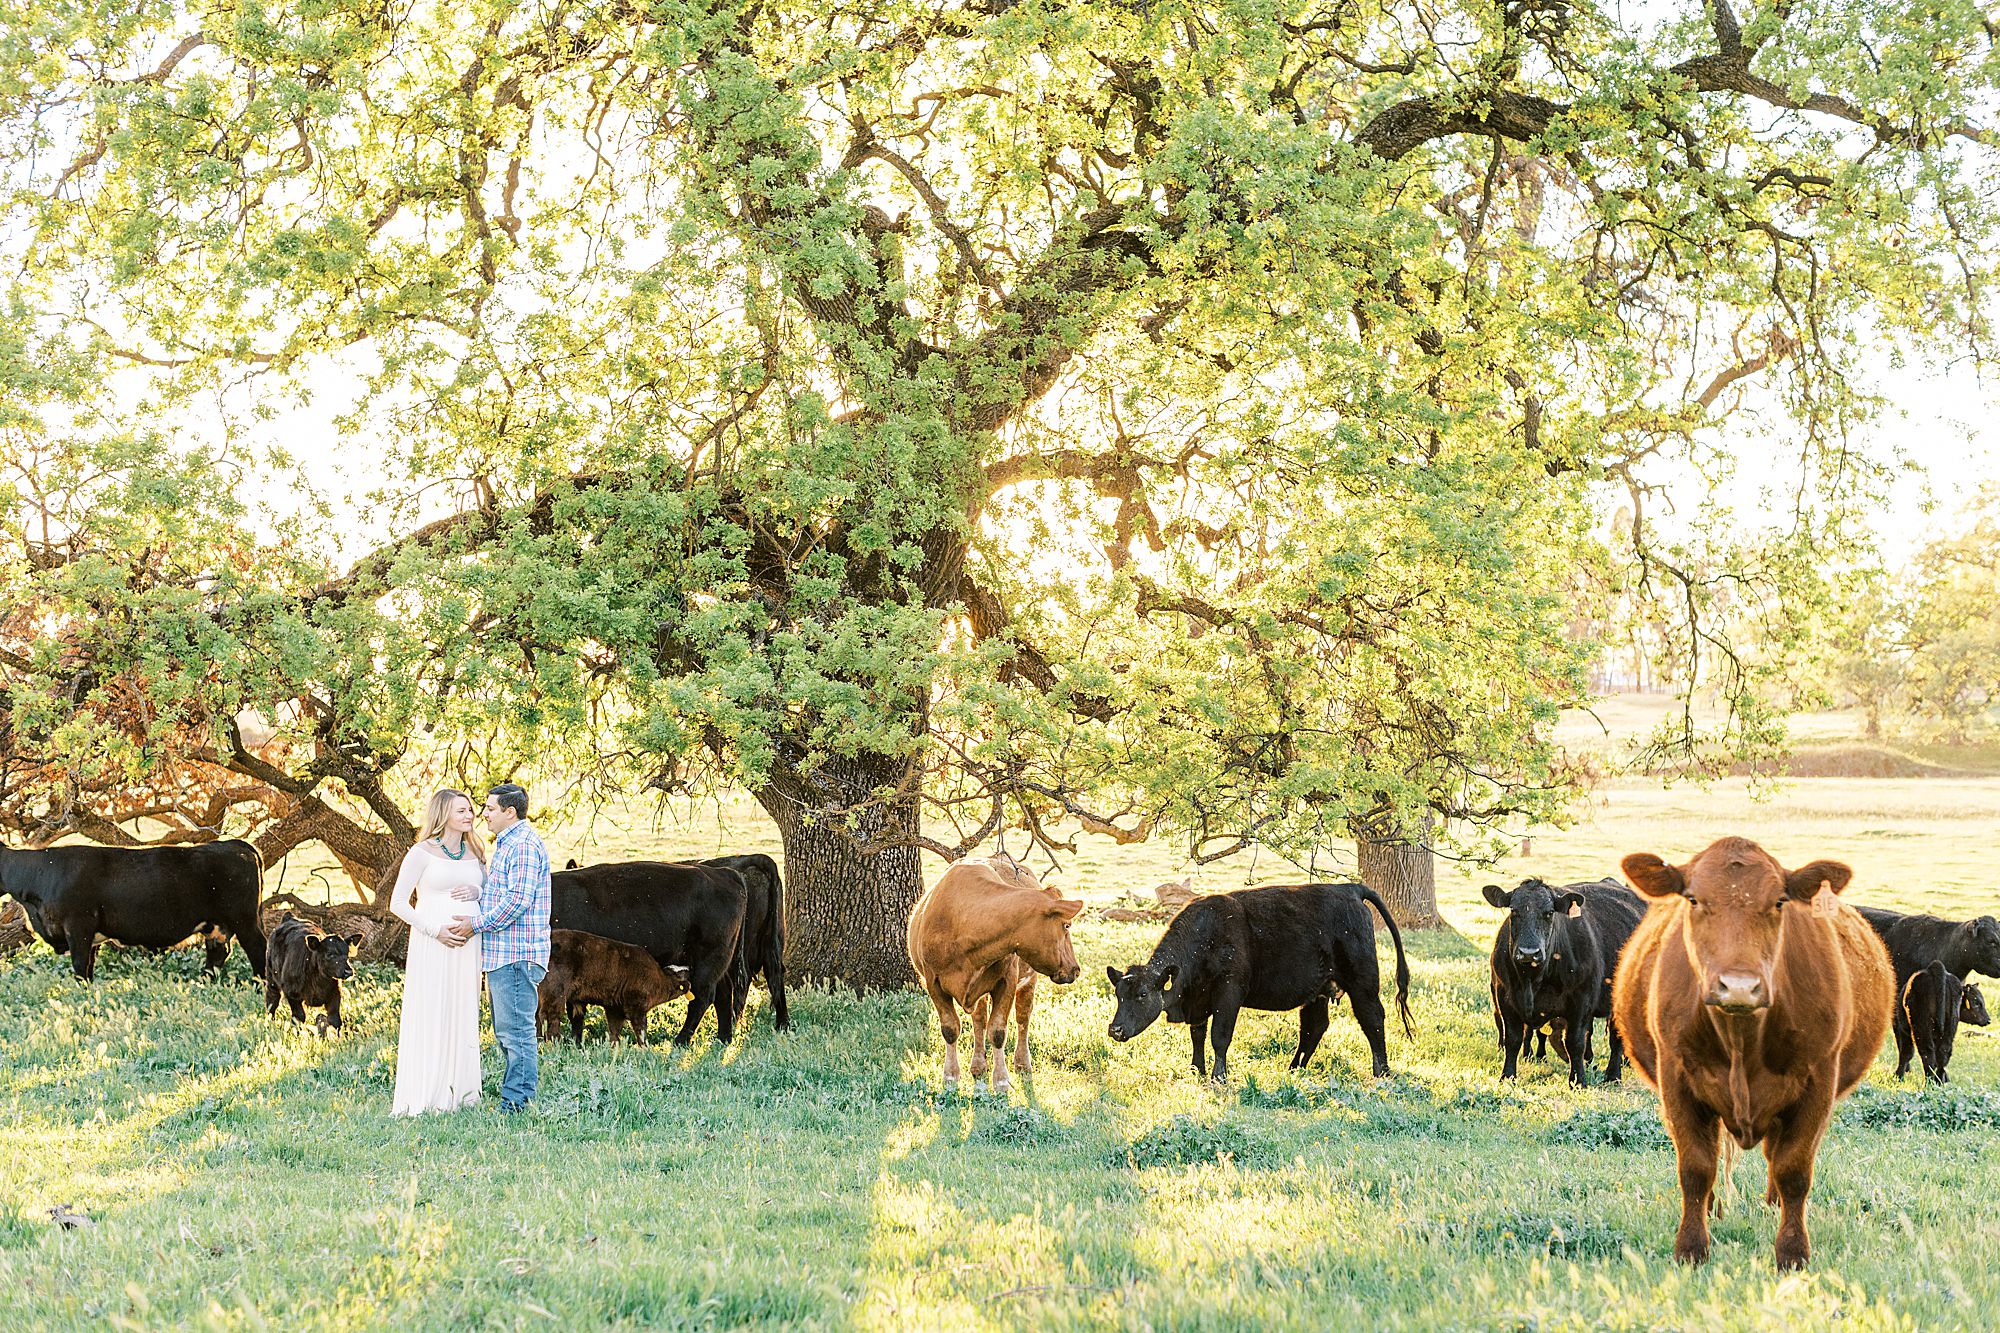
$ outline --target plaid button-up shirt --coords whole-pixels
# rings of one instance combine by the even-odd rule
[[[474,928],[480,936],[483,970],[488,972],[516,962],[529,961],[546,968],[550,957],[551,874],[549,856],[541,838],[524,819],[502,831],[487,869]]]

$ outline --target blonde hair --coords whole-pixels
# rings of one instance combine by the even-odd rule
[[[439,837],[444,833],[453,803],[458,800],[464,800],[471,806],[470,798],[466,793],[452,789],[442,789],[435,793],[428,802],[419,842]],[[486,855],[475,828],[464,833],[464,842],[482,865],[486,862]]]

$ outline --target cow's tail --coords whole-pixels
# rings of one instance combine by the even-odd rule
[[[1383,899],[1369,886],[1361,883],[1358,887],[1361,896],[1375,908],[1391,934],[1396,954],[1397,1001],[1402,1024],[1407,1037],[1414,1039],[1414,1028],[1408,1004],[1410,972],[1399,929]]]
[[[238,937],[238,943],[251,963],[254,976],[268,977],[267,945],[263,922],[264,888],[264,866],[261,854],[253,844],[246,840],[235,840],[241,849],[242,856],[249,866],[255,888],[248,922],[230,926]]]
[[[1718,1219],[1724,1216],[1726,1206],[1734,1193],[1734,1173],[1740,1154],[1740,1149],[1735,1139],[1724,1124],[1718,1119],[1716,1132],[1718,1136],[1718,1172],[1711,1196],[1711,1214]]]
[[[774,892],[772,906],[766,923],[765,958],[781,967],[785,956],[788,907],[786,891],[776,862],[769,856],[759,854],[758,859],[764,872],[768,875]]]

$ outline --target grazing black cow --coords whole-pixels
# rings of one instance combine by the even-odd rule
[[[68,951],[75,975],[88,982],[92,977],[98,936],[131,946],[164,949],[198,934],[204,937],[207,967],[218,972],[226,959],[231,934],[240,942],[257,976],[266,974],[266,942],[258,916],[262,869],[257,853],[246,841],[231,840],[188,846],[128,849],[93,846],[66,846],[32,850],[0,848],[0,892],[20,902],[34,931],[57,951]]]
[[[771,857],[762,853],[711,858],[699,863],[705,866],[735,870],[744,877],[748,890],[745,918],[733,971],[733,1017],[739,1022],[745,1010],[752,980],[761,974],[770,993],[776,1031],[789,1030],[788,1007],[784,987],[784,954],[786,942],[786,903],[778,867]]]
[[[1990,1020],[1977,986],[1964,981],[1938,961],[1912,975],[1900,995],[1897,1017],[1908,1025],[1926,1076],[1933,1083],[1949,1082],[1948,1067],[1960,1022],[1986,1027]]]
[[[605,1009],[609,1042],[616,1043],[628,1022],[639,1045],[646,1043],[648,1016],[653,1008],[688,991],[689,970],[679,965],[663,968],[642,948],[588,933],[566,929],[551,931],[551,956],[548,969],[538,988],[538,1024],[541,1040],[555,1040],[563,1017],[568,1019],[573,1042],[581,1043],[586,1007],[597,1004]]]
[[[784,987],[784,959],[787,919],[782,879],[775,861],[766,854],[745,854],[704,859],[699,865],[735,870],[744,876],[749,891],[744,925],[732,971],[733,993],[732,1008],[734,1020],[740,1021],[745,1010],[751,984],[760,973],[772,998],[775,1030],[789,1031],[788,1005]],[[565,869],[576,870],[580,862],[570,857]]]
[[[1895,994],[1900,998],[1913,976],[1936,961],[1963,980],[1976,973],[2000,978],[2000,921],[1989,915],[1963,921],[1952,921],[1928,915],[1902,913],[1863,905],[1858,910],[1884,941],[1895,972]],[[1900,1003],[1896,1006],[1892,1025],[1898,1049],[1897,1078],[1903,1077],[1909,1069],[1915,1048],[1911,1027]]]
[[[1389,1075],[1374,926],[1367,909],[1371,903],[1390,930],[1396,953],[1397,996],[1405,1034],[1414,1035],[1407,1003],[1409,971],[1399,931],[1381,898],[1364,884],[1342,883],[1267,887],[1198,897],[1175,916],[1147,962],[1126,969],[1106,968],[1118,1003],[1108,1034],[1120,1043],[1134,1038],[1164,1012],[1169,1022],[1190,1024],[1195,1073],[1205,1075],[1205,1046],[1213,1041],[1215,1080],[1227,1078],[1227,1053],[1241,1008],[1300,1011],[1300,1035],[1290,1068],[1304,1067],[1329,1025],[1329,1002],[1345,991],[1373,1053],[1373,1072],[1378,1078]]]
[[[1610,1016],[1610,982],[1620,952],[1646,911],[1637,894],[1612,879],[1555,889],[1538,879],[1527,879],[1511,892],[1489,884],[1482,891],[1488,902],[1509,912],[1496,936],[1490,959],[1490,991],[1504,1055],[1501,1078],[1515,1078],[1521,1045],[1551,1021],[1560,1025],[1559,1051],[1568,1058],[1571,1082],[1582,1084],[1591,1053],[1595,1018],[1604,1018],[1610,1031],[1606,1083],[1620,1080],[1624,1048]]]
[[[715,1008],[720,1041],[733,1040],[735,1024],[733,967],[744,922],[749,892],[743,875],[733,869],[668,862],[638,861],[595,865],[555,872],[551,878],[551,928],[582,931],[639,946],[663,967],[686,967],[691,999],[675,1045],[687,1045],[711,1004]]]
[[[328,935],[318,927],[288,911],[272,929],[268,940],[268,969],[265,995],[268,1015],[275,1015],[281,998],[288,1003],[294,1020],[302,1024],[307,1021],[306,1006],[322,1007],[325,1011],[316,1021],[320,1030],[341,1028],[341,982],[353,976],[350,950],[359,946],[366,937],[358,931],[345,935]]]

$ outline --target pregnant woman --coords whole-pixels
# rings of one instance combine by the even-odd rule
[[[479,1026],[480,949],[448,946],[437,935],[458,917],[474,914],[484,874],[484,854],[474,829],[474,808],[468,796],[455,790],[441,790],[428,803],[421,839],[403,857],[390,909],[410,926],[392,1116],[415,1116],[431,1110],[448,1111],[476,1103],[480,1093]]]

